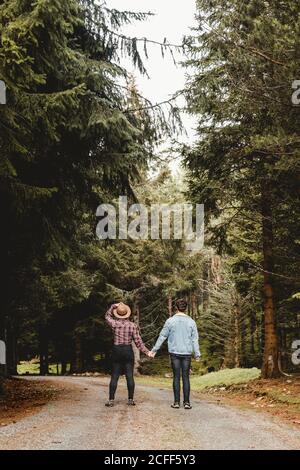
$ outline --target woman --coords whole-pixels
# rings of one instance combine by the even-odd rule
[[[114,342],[112,356],[112,370],[111,379],[109,387],[109,399],[106,404],[106,406],[110,407],[114,406],[114,400],[119,377],[123,369],[126,376],[128,392],[128,406],[135,406],[134,395],[135,384],[133,375],[134,367],[134,356],[132,346],[132,341],[134,341],[138,349],[148,356],[150,357],[150,352],[144,344],[140,335],[137,325],[129,320],[131,313],[130,307],[122,303],[118,303],[111,306],[105,315],[106,321],[113,330]]]

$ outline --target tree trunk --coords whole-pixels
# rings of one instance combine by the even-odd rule
[[[67,360],[66,347],[65,343],[67,340],[65,337],[60,345],[60,351],[61,369],[61,375],[66,375],[67,371]]]
[[[134,342],[132,344],[134,355],[134,374],[137,376],[140,363],[140,352],[138,348],[136,346]],[[134,310],[135,310],[135,322],[138,328],[139,328],[140,324],[140,316],[139,307],[136,303]]]
[[[6,342],[5,325],[5,321],[4,314],[2,313],[0,313],[0,340],[5,342],[5,348],[6,346]],[[1,393],[1,385],[4,380],[4,378],[7,374],[7,368],[5,363],[5,365],[1,365],[0,363],[0,395]],[[2,391],[3,393],[3,389],[2,387]]]
[[[275,378],[280,376],[278,361],[279,354],[278,347],[278,340],[276,328],[276,316],[274,296],[273,277],[272,275],[274,267],[273,242],[272,206],[271,188],[270,183],[265,181],[262,188],[262,200],[261,204],[262,212],[262,224],[263,246],[264,274],[264,284],[263,288],[264,296],[264,346],[262,370],[262,378]]]
[[[280,334],[281,340],[281,351],[285,352],[284,353],[281,357],[280,366],[281,364],[281,370],[286,370],[286,369],[288,365],[286,360],[287,344],[287,333],[285,329],[283,328],[281,328],[281,336]]]
[[[39,344],[40,366],[40,375],[48,375],[49,373],[49,368],[48,347],[48,335],[47,328],[43,326],[41,328],[40,326],[39,339]]]
[[[170,317],[171,317],[173,312],[172,305],[172,297],[170,294],[168,297],[168,312]]]
[[[222,281],[221,276],[221,257],[213,254],[211,260],[211,271],[213,279],[215,283],[215,284],[220,285]]]
[[[191,300],[192,306],[192,318],[197,319],[198,315],[198,314],[197,297],[195,293],[193,293],[192,296]]]
[[[234,306],[234,319],[235,331],[234,346],[235,358],[234,360],[235,368],[239,368],[241,364],[240,359],[240,309],[238,299],[236,298]]]
[[[256,315],[255,311],[253,311],[252,313],[251,311],[250,322],[250,350],[251,354],[255,355],[255,337],[254,337],[257,326]]]
[[[82,342],[80,334],[77,333],[75,339],[75,355],[74,368],[74,372],[79,373],[83,372],[83,368],[82,351]]]
[[[65,360],[62,360],[61,365],[61,375],[66,375],[67,371],[67,364]]]
[[[17,341],[14,326],[12,321],[8,321],[6,329],[6,338],[7,358],[7,362],[6,366],[7,374],[10,375],[17,375]]]
[[[207,260],[204,264],[203,273],[203,281],[204,279],[203,286],[203,312],[205,312],[208,310],[210,301],[209,294],[208,286],[210,281],[211,273],[210,266],[211,268],[211,260]]]

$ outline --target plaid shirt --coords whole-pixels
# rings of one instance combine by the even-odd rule
[[[106,321],[113,331],[114,337],[114,345],[130,345],[133,341],[139,350],[148,355],[149,351],[144,344],[140,335],[139,330],[136,324],[127,319],[117,319],[113,314],[113,309],[114,305],[112,305],[106,313],[105,316]]]

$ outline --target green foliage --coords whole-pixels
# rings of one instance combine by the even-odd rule
[[[292,84],[297,76],[299,68],[299,4],[293,1],[278,2],[258,0],[247,2],[220,0],[213,3],[207,0],[198,0],[198,24],[191,53],[186,65],[194,68],[186,89],[190,111],[198,116],[198,141],[193,148],[183,150],[186,165],[189,171],[189,193],[196,202],[205,203],[207,219],[206,226],[210,242],[219,252],[228,256],[235,284],[242,298],[248,296],[252,312],[252,319],[246,330],[246,346],[245,355],[251,360],[259,360],[261,335],[260,331],[262,295],[264,272],[269,274],[274,291],[274,301],[277,307],[277,320],[275,325],[283,354],[287,354],[291,337],[296,334],[299,327],[298,302],[290,303],[290,297],[298,291],[300,255],[296,237],[299,230],[299,138],[299,111],[291,104]],[[263,225],[269,224],[269,247],[263,246]],[[249,332],[252,336],[255,330],[259,339],[250,347]],[[266,216],[263,211],[263,202],[268,197],[267,205],[270,215]]]
[[[0,333],[12,327],[14,341],[22,333],[22,348],[39,343],[46,333],[54,336],[59,350],[63,349],[63,338],[73,330],[73,339],[84,331],[94,331],[96,340],[103,335],[103,320],[100,328],[93,321],[97,309],[105,310],[107,267],[102,261],[106,250],[104,246],[100,249],[95,240],[94,216],[97,205],[110,200],[119,193],[132,194],[131,179],[138,181],[140,173],[146,169],[156,137],[148,111],[137,114],[128,112],[127,105],[134,93],[131,88],[119,86],[126,73],[117,63],[121,53],[125,54],[143,70],[135,43],[129,37],[125,48],[108,37],[108,29],[118,30],[122,24],[145,19],[147,15],[112,11],[94,1],[13,0],[0,2],[0,77],[7,85],[7,105],[1,107],[0,124],[0,144],[1,152],[0,175],[1,207],[6,223],[1,255],[1,272],[4,278],[4,295],[1,301]],[[67,354],[72,354],[70,345]]]
[[[17,369],[18,375],[38,375],[40,371],[40,367],[39,362],[31,362],[21,361],[18,365]],[[49,374],[57,375],[57,370],[60,374],[61,372],[61,365],[58,365],[58,369],[56,364],[50,364],[49,367]]]
[[[299,70],[299,8],[292,0],[283,2],[255,0],[246,3],[236,0],[198,1],[199,23],[196,40],[188,39],[191,54],[187,63],[197,71],[188,83],[186,92],[190,111],[199,117],[199,140],[193,148],[182,148],[188,173],[188,185],[179,177],[172,177],[167,167],[159,167],[154,156],[156,142],[174,130],[178,109],[172,109],[169,116],[140,96],[133,78],[119,64],[121,55],[125,53],[141,73],[147,74],[139,49],[144,49],[147,57],[147,41],[125,37],[121,30],[122,25],[147,19],[148,13],[117,12],[94,0],[12,0],[0,2],[0,79],[7,83],[8,104],[0,108],[0,185],[2,218],[6,220],[1,247],[1,272],[3,280],[0,315],[0,333],[7,336],[11,371],[18,353],[21,359],[40,355],[62,363],[62,371],[70,362],[72,371],[105,366],[112,342],[103,315],[109,303],[122,300],[130,303],[135,317],[139,322],[145,342],[151,347],[179,295],[188,298],[189,312],[198,322],[204,362],[195,369],[260,365],[262,352],[263,320],[261,289],[264,275],[262,241],[263,216],[261,202],[265,182],[270,187],[274,238],[274,282],[277,306],[277,326],[283,349],[288,347],[293,333],[299,326],[299,191],[299,112],[290,105],[291,85]],[[119,194],[126,194],[131,202],[141,201],[148,207],[153,203],[206,202],[207,248],[195,256],[187,252],[184,241],[108,241],[100,244],[95,237],[95,208],[103,202],[114,202]],[[163,372],[168,367],[164,358],[142,365],[148,373]],[[221,267],[214,271],[215,252],[209,248],[214,247],[223,255]],[[148,170],[152,161],[157,171],[150,179]],[[170,48],[166,41],[162,45],[163,50]],[[100,354],[100,363],[93,358]]]

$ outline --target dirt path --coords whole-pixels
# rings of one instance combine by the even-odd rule
[[[300,431],[280,422],[274,418],[250,411],[242,411],[226,406],[199,400],[193,400],[193,410],[172,410],[169,405],[172,397],[170,391],[152,387],[138,386],[136,397],[138,405],[134,408],[129,408],[126,403],[126,391],[123,379],[121,380],[115,407],[110,409],[104,407],[107,391],[108,378],[68,377],[42,379],[64,387],[64,392],[56,400],[49,403],[39,412],[0,429],[0,449],[48,449],[52,450],[73,449],[137,450],[141,449],[154,450],[235,449],[300,449]],[[28,380],[41,380],[38,378],[32,378]]]

